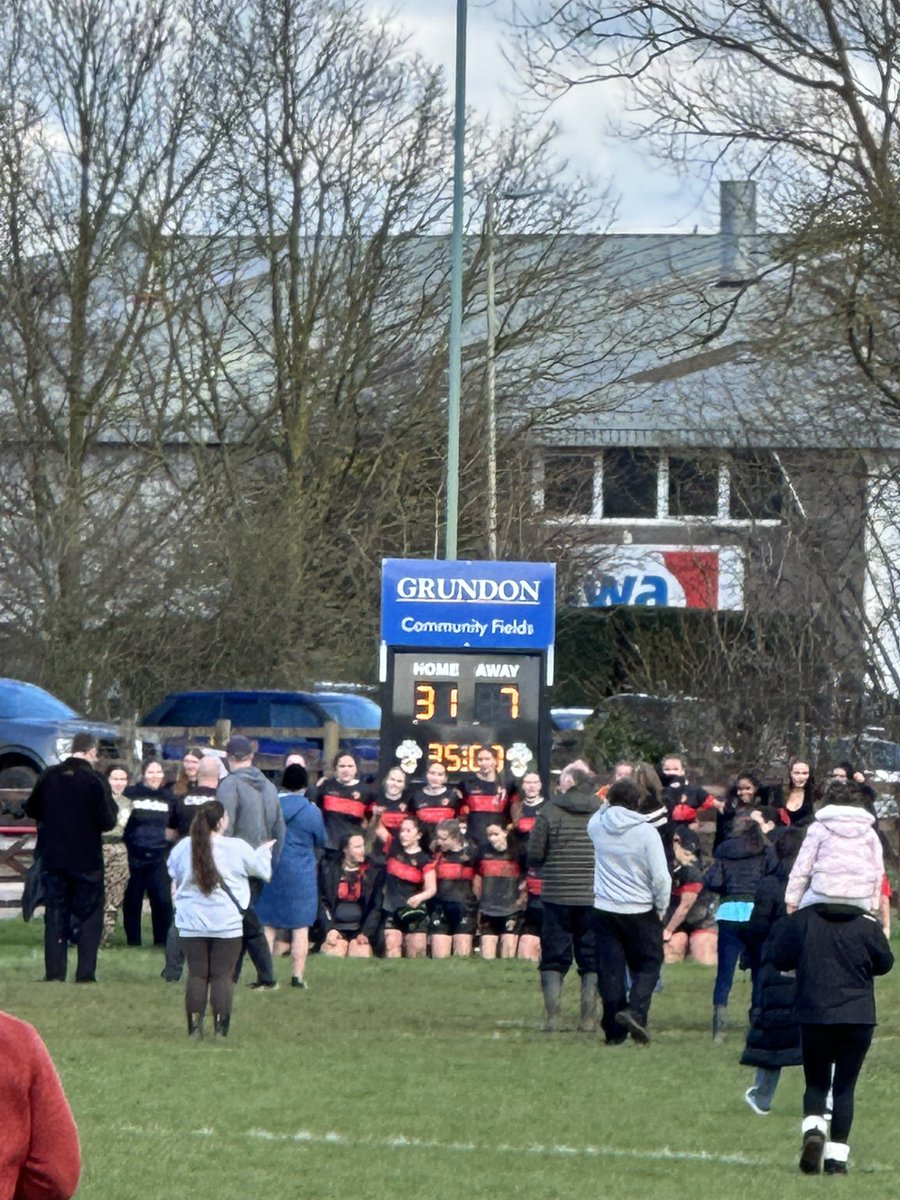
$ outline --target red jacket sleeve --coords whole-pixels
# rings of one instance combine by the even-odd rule
[[[27,1114],[22,1114],[30,1123],[30,1141],[26,1158],[20,1169],[14,1200],[70,1200],[77,1190],[81,1166],[80,1150],[76,1125],[58,1075],[48,1052],[37,1032],[24,1024],[23,1049],[31,1067]]]

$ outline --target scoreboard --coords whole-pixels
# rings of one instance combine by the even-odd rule
[[[381,738],[381,769],[399,764],[410,777],[423,778],[429,762],[442,762],[452,780],[477,770],[477,752],[485,746],[495,753],[500,771],[519,778],[531,769],[548,779],[551,736],[547,687],[552,681],[552,648],[555,571],[547,564],[528,564],[386,560],[383,569],[382,644],[383,720]]]
[[[519,776],[543,763],[549,750],[548,731],[542,718],[542,700],[544,693],[543,663],[541,654],[507,654],[478,651],[394,651],[388,687],[390,717],[388,739],[381,746],[410,774],[423,775],[429,761],[442,762],[451,777],[477,771],[476,756],[481,747],[491,748],[497,756],[500,768]]]

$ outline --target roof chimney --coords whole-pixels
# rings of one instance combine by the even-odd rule
[[[719,287],[737,287],[756,280],[756,273],[753,261],[754,243],[756,232],[756,184],[752,181],[722,181],[720,185],[720,222],[721,254]]]

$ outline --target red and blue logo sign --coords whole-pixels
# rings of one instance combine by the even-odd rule
[[[601,568],[584,584],[584,603],[593,607],[632,606],[672,607],[716,610],[741,608],[743,604],[743,562],[735,548],[702,547],[627,546],[610,548],[604,552]]]

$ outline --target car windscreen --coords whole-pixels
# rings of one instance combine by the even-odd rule
[[[77,718],[78,714],[68,706],[44,690],[33,685],[7,683],[0,686],[0,719],[15,720],[42,719],[63,720]]]
[[[381,710],[378,704],[364,696],[336,696],[324,694],[316,694],[315,699],[328,713],[336,721],[345,728],[356,729],[376,730],[380,728],[381,718]]]
[[[270,707],[270,727],[277,729],[303,729],[314,730],[320,728],[320,721],[316,712],[303,703],[289,700],[272,700]]]
[[[185,696],[178,697],[160,713],[151,715],[156,719],[148,721],[148,724],[173,725],[173,726],[203,728],[213,726],[221,716],[221,697],[217,692],[207,695]]]

